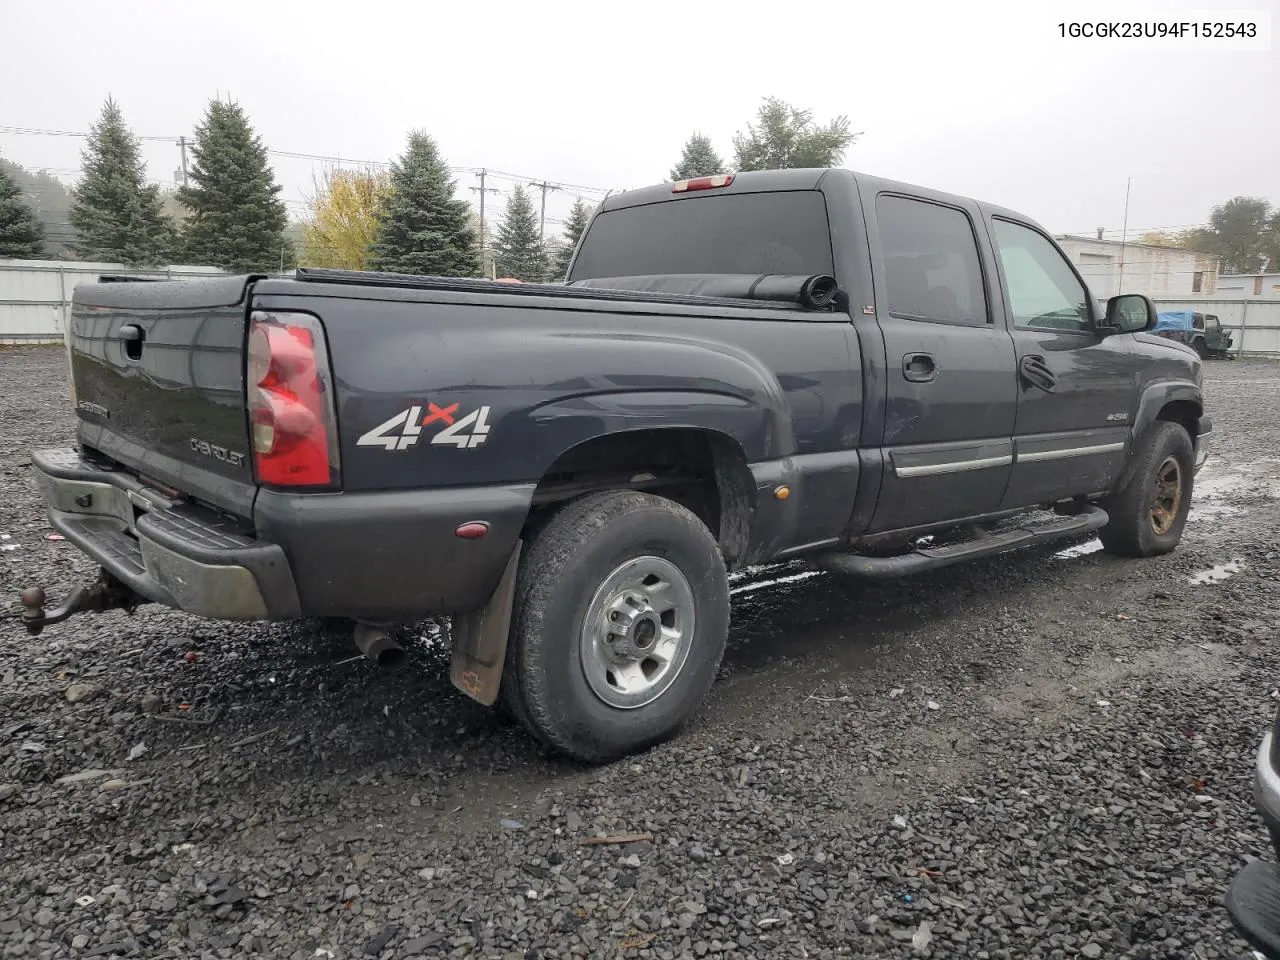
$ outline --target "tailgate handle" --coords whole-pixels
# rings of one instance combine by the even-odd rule
[[[142,327],[137,324],[130,323],[121,327],[118,335],[121,340],[125,342],[125,351],[128,358],[132,360],[140,360],[142,345],[145,340],[145,332]]]

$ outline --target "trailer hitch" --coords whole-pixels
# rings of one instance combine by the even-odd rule
[[[123,609],[130,613],[144,600],[123,583],[104,571],[97,582],[74,588],[62,602],[46,610],[45,605],[47,601],[45,590],[41,587],[32,587],[23,590],[19,596],[23,610],[22,618],[28,633],[33,636],[39,635],[46,626],[61,622],[78,613],[85,612],[102,612],[115,609]]]

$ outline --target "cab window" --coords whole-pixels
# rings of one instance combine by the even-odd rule
[[[969,325],[986,326],[990,320],[975,234],[969,217],[962,210],[922,200],[887,194],[877,197],[876,211],[887,281],[888,309],[892,316],[908,319]]]
[[[1019,328],[1085,331],[1092,327],[1088,292],[1072,270],[1068,262],[1051,241],[1037,231],[1018,223],[1001,219],[994,219],[997,250],[1003,270],[1006,291],[1015,326]]]

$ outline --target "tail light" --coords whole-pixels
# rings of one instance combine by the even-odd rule
[[[286,487],[327,487],[336,485],[339,477],[339,455],[333,386],[323,331],[318,320],[310,314],[255,312],[251,313],[247,355],[247,403],[256,476],[262,484]]]

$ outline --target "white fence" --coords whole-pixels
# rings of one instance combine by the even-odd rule
[[[96,281],[102,274],[121,274],[165,278],[223,275],[217,268],[179,265],[149,269],[136,269],[117,264],[66,261],[0,260],[0,343],[35,342],[61,342],[69,315],[71,297],[76,284]],[[1280,358],[1280,301],[1234,299],[1162,299],[1155,301],[1160,310],[1191,310],[1215,315],[1234,336],[1233,350],[1237,355]]]
[[[96,282],[102,274],[120,274],[160,278],[173,278],[222,275],[222,271],[209,267],[179,265],[146,269],[128,267],[118,264],[72,261],[0,260],[0,343],[37,342],[60,342],[68,320],[72,293],[77,283]]]
[[[1214,299],[1157,299],[1156,304],[1159,310],[1187,310],[1217,316],[1224,328],[1233,334],[1232,352],[1237,356],[1267,358],[1280,358],[1280,300]]]

